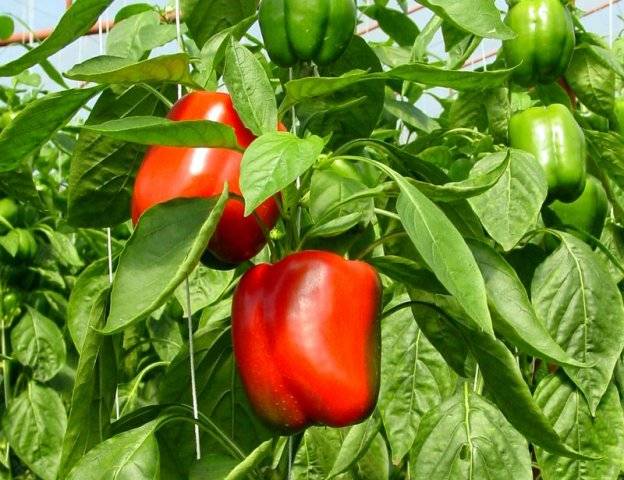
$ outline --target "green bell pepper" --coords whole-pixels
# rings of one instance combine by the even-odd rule
[[[543,213],[544,220],[547,225],[558,226],[570,226],[581,231],[589,234],[596,238],[600,238],[602,231],[608,212],[608,200],[607,195],[600,181],[594,177],[588,174],[586,185],[582,194],[578,199],[571,203],[565,203],[558,201],[552,203]],[[589,237],[578,232],[571,232],[585,241],[589,241]]]
[[[560,200],[564,202],[571,202],[575,200],[582,194],[586,180],[586,143],[583,131],[574,118],[573,114],[564,106],[560,104],[553,104],[547,107],[533,107],[512,116],[509,127],[510,146],[525,151],[534,155],[542,166],[545,172],[548,185],[550,200]]]
[[[292,67],[300,61],[313,61],[319,65],[329,64],[338,59],[345,51],[353,36],[357,19],[356,5],[354,0],[262,0],[259,12],[259,23],[269,56],[275,63],[283,67]]]
[[[506,24],[516,33],[516,37],[503,42],[503,49],[507,65],[511,67],[517,67],[513,74],[514,81],[523,86],[531,86],[539,83],[546,84],[551,83],[564,74],[571,60],[575,44],[575,37],[573,21],[570,13],[560,0],[519,0],[510,9],[505,20]]]

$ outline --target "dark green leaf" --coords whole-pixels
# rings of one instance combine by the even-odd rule
[[[117,332],[148,315],[166,302],[168,298],[197,265],[217,225],[229,196],[226,188],[220,198],[202,199],[178,199],[151,208],[142,217],[133,235],[126,245],[121,255],[112,288],[110,313],[104,331],[108,334]]]
[[[0,160],[0,171],[6,171],[13,170],[25,161],[27,157],[35,152],[51,139],[54,133],[70,121],[79,110],[94,96],[101,91],[101,87],[81,89],[73,89],[47,95],[31,103],[14,118],[7,128],[3,129],[0,135],[0,150],[2,154]]]

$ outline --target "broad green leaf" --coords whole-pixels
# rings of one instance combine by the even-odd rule
[[[439,124],[433,119],[429,117],[423,112],[411,103],[404,101],[399,101],[392,99],[386,99],[384,106],[387,112],[396,117],[406,124],[416,129],[426,133],[430,133],[440,128]]]
[[[206,454],[202,454],[202,458],[192,466],[189,475],[189,480],[203,480],[208,478],[212,480],[223,480],[239,463],[239,461],[230,456],[218,453],[210,453]]]
[[[495,330],[523,351],[537,357],[565,365],[583,366],[582,362],[574,359],[557,344],[534,310],[528,295],[521,281],[515,271],[498,252],[485,243],[469,239],[468,244],[472,251],[484,278]]]
[[[144,480],[159,479],[160,460],[158,444],[155,433],[162,420],[155,420],[137,428],[120,434],[105,441],[86,453],[70,472],[66,480]]]
[[[533,306],[555,339],[571,357],[592,366],[588,368],[564,367],[566,372],[587,398],[593,416],[610,382],[615,364],[624,346],[624,308],[621,295],[604,262],[588,245],[570,234],[561,233],[561,246],[536,270],[531,287]]]
[[[301,139],[290,133],[284,132],[266,133],[255,140],[244,153],[241,165],[240,186],[242,194],[245,199],[245,215],[249,215],[261,204],[270,197],[288,186],[313,165],[324,148],[324,141],[320,137],[312,136]]]
[[[364,456],[377,436],[381,425],[381,420],[378,414],[375,412],[366,420],[350,428],[339,450],[328,478],[333,478],[350,469]]]
[[[81,356],[87,339],[90,335],[90,325],[97,323],[105,311],[105,294],[109,291],[110,284],[108,272],[108,259],[101,259],[88,266],[77,279],[72,289],[69,299],[67,324],[68,329],[77,351]]]
[[[437,406],[423,418],[414,446],[410,454],[410,477],[414,480],[444,480],[457,478],[503,480],[529,480],[533,478],[531,467],[531,458],[526,440],[513,428],[495,407],[482,397],[470,391],[466,382],[461,392]]]
[[[418,28],[411,18],[403,13],[380,5],[369,5],[361,9],[364,14],[378,22],[380,28],[397,43],[402,46],[411,47],[414,43],[419,32]]]
[[[46,95],[28,104],[0,134],[0,150],[2,154],[0,161],[0,173],[15,169],[26,161],[29,155],[33,154],[52,138],[59,129],[67,124],[82,107],[93,97],[103,89],[100,87],[80,89],[72,89]]]
[[[137,15],[143,12],[155,10],[154,6],[150,5],[146,3],[135,3],[137,4],[126,5],[119,9],[115,15],[114,19],[115,23],[119,23],[128,18],[132,16]]]
[[[487,90],[505,85],[513,70],[493,70],[486,72],[480,72],[457,70],[449,70],[424,63],[412,63],[396,67],[386,72],[380,72],[368,73],[356,70],[346,73],[339,77],[315,77],[292,80],[285,85],[286,97],[279,111],[284,112],[300,102],[331,94],[361,82],[393,79],[461,90]]]
[[[29,307],[23,317],[11,332],[12,355],[23,365],[32,369],[33,378],[44,383],[53,378],[65,364],[66,354],[66,348],[62,333],[55,323],[37,311]]]
[[[194,78],[201,85],[205,87],[213,82],[216,84],[215,73],[216,68],[222,63],[224,59],[226,46],[230,37],[240,40],[243,35],[251,26],[256,20],[255,15],[246,18],[234,25],[214,34],[204,45],[201,49],[199,63],[196,64],[197,72]]]
[[[503,23],[500,12],[495,4],[494,0],[474,0],[468,3],[462,0],[423,0],[422,4],[432,10],[438,15],[447,20],[457,27],[480,37],[491,38],[502,40],[510,39],[515,37],[515,33],[507,26]]]
[[[617,390],[613,384],[609,386],[596,411],[595,416],[591,414],[586,400],[579,390],[560,372],[545,378],[540,382],[535,393],[536,401],[553,423],[556,430],[570,447],[581,453],[600,458],[599,460],[583,460],[560,457],[537,448],[536,453],[543,480],[596,480],[617,479],[624,459],[624,415]]]
[[[128,219],[130,215],[129,208],[134,177],[142,159],[145,147],[116,140],[85,130],[81,130],[70,166],[68,193],[68,208],[69,220],[72,225],[84,227],[112,227]],[[118,97],[110,90],[105,90],[96,103],[86,123],[87,125],[103,123],[111,120],[134,115],[153,115],[160,106],[156,96],[137,86],[132,88]]]
[[[301,444],[294,459],[292,471],[292,480],[326,480],[335,462],[342,443],[348,435],[348,429],[333,429],[325,427],[313,427],[306,430]],[[387,450],[384,442],[377,436],[373,440],[368,450],[356,465],[350,471],[331,478],[339,480],[350,480],[354,478],[365,478],[369,480],[388,480],[388,469]],[[381,460],[381,465],[374,460]]]
[[[205,120],[183,121],[173,121],[162,117],[142,116],[131,116],[95,125],[84,125],[84,129],[118,140],[146,145],[161,145],[179,147],[203,147],[226,148],[236,150],[240,149],[232,128],[221,123]]]
[[[276,132],[278,123],[277,110],[274,91],[266,72],[261,64],[251,51],[231,38],[226,48],[225,57],[224,80],[232,97],[233,103],[245,126],[257,136],[267,133]]]
[[[421,419],[429,410],[455,392],[456,376],[438,352],[427,339],[415,321],[412,310],[408,307],[384,318],[382,322],[382,341],[381,384],[378,405],[392,452],[392,459],[397,465],[411,448],[416,437]],[[394,303],[409,301],[409,297],[401,296]]]
[[[422,290],[430,291],[434,293],[448,294],[448,293],[433,274],[421,264],[411,259],[390,255],[379,257],[374,257],[368,260],[380,273],[385,275],[397,282],[401,283],[407,287]]]
[[[412,181],[413,184],[430,199],[440,201],[452,201],[474,197],[490,190],[498,184],[503,176],[509,169],[511,154],[502,152],[489,155],[480,160],[474,170],[475,173],[465,180],[438,185],[417,181]]]
[[[153,49],[166,44],[176,39],[177,35],[176,25],[172,24],[160,24],[160,15],[154,9],[147,6],[149,10],[138,13],[120,21],[116,22],[115,27],[106,35],[106,52],[108,55],[139,60]]]
[[[130,85],[138,83],[178,83],[194,88],[200,87],[192,80],[189,70],[189,57],[185,52],[160,56],[141,61],[111,56],[101,56],[95,57],[75,66],[65,74],[66,78],[104,84],[117,84]]]
[[[83,267],[83,262],[78,253],[75,246],[67,235],[61,232],[57,231],[46,225],[43,225],[37,229],[40,231],[47,237],[56,257],[61,264],[70,267]]]
[[[273,440],[267,440],[260,445],[252,452],[240,463],[230,471],[224,480],[245,480],[250,472],[252,470],[260,463],[268,457],[269,457],[272,452],[273,444]]]
[[[550,452],[573,458],[579,458],[582,454],[565,445],[553,428],[549,421],[536,404],[519,368],[517,360],[502,341],[481,332],[470,331],[458,323],[463,336],[467,342],[480,367],[490,397],[510,423],[530,442]]]
[[[196,267],[216,228],[228,198],[227,187],[219,198],[201,199],[177,199],[151,208],[142,216],[134,233],[127,243],[120,257],[112,288],[110,312],[104,332],[110,334],[120,331],[135,322],[144,318],[159,307],[164,304],[177,287]]]
[[[190,36],[194,39],[196,44],[201,48],[208,39],[217,33],[240,22],[244,19],[256,14],[258,4],[258,0],[181,0],[181,9],[183,13],[183,19],[189,29]]]
[[[116,362],[112,339],[101,335],[98,330],[104,327],[106,315],[106,304],[108,288],[108,276],[104,274],[107,263],[105,259],[90,265],[79,278],[70,298],[70,320],[76,323],[80,322],[79,331],[80,356],[76,370],[67,427],[63,442],[59,477],[64,478],[73,467],[92,447],[108,438],[110,417],[113,406],[115,392],[117,387]]]
[[[208,268],[200,264],[189,277],[189,283],[191,302],[191,312],[195,313],[201,310],[217,301],[234,279],[234,270],[221,271]],[[187,301],[185,285],[180,285],[175,291],[175,296],[180,304],[185,306],[185,312]]]
[[[535,158],[531,155],[521,151],[512,149],[508,168],[493,187],[479,195],[472,197],[468,201],[493,239],[502,245],[505,250],[509,250],[515,246],[527,232],[536,226],[540,210],[546,198],[547,192],[547,185],[543,170]],[[496,161],[497,156],[501,156],[505,153],[499,153],[488,157],[475,165],[470,174],[471,177],[481,175]]]
[[[415,187],[404,178],[389,168],[377,163],[376,165],[396,181],[401,192],[397,201],[397,211],[404,227],[417,250],[425,262],[445,288],[454,296],[470,318],[469,327],[493,334],[491,319],[488,308],[484,282],[476,262],[464,240],[455,227],[441,210]]]
[[[112,4],[114,0],[75,0],[70,8],[66,11],[50,36],[37,47],[29,51],[17,59],[0,66],[0,77],[14,76],[27,69],[43,61],[84,35],[94,25],[105,10]]]
[[[306,237],[321,236],[334,236],[345,232],[359,223],[368,223],[373,217],[373,210],[374,206],[373,199],[369,196],[364,196],[367,189],[360,179],[345,176],[331,169],[314,171],[311,180],[309,210],[314,223],[306,233]]]
[[[326,96],[314,98],[309,101],[299,104],[296,110],[296,115],[300,122],[300,130],[310,132],[323,138],[329,138],[328,143],[331,148],[336,148],[350,140],[370,137],[378,122],[383,111],[384,99],[384,83],[382,79],[369,82],[357,83]],[[318,68],[319,75],[323,77],[337,77],[354,70],[370,72],[382,72],[382,66],[379,59],[369,45],[362,37],[354,36],[351,41],[346,51],[339,59],[332,63]]]
[[[594,112],[609,118],[613,118],[613,113],[615,98],[614,92],[615,88],[615,73],[610,65],[606,64],[598,53],[587,45],[581,45],[575,49],[571,62],[565,74],[565,78],[581,102]]]
[[[60,461],[61,447],[67,423],[65,408],[59,395],[54,390],[31,381],[27,385],[25,390],[17,397],[10,402],[2,423],[3,429],[11,448],[30,470],[43,480],[56,480]]]

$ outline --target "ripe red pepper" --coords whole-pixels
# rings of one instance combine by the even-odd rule
[[[379,389],[380,369],[380,329],[379,316],[382,290],[379,276],[373,267],[361,261],[348,261],[333,253],[310,250],[292,254],[274,265],[263,264],[250,269],[241,279],[234,296],[232,314],[234,353],[238,369],[251,404],[262,419],[277,430],[291,432],[316,424],[340,427],[360,422],[370,414],[375,406]]]
[[[210,197],[220,195],[226,181],[231,193],[240,195],[239,178],[242,153],[224,148],[186,148],[162,146],[154,146],[149,149],[139,170],[135,183],[132,201],[132,218],[135,225],[144,211],[156,204],[180,197]],[[271,198],[258,207],[254,214],[244,218],[244,202],[232,198],[227,202],[224,213],[210,242],[207,252],[224,264],[238,264],[255,256],[266,244],[265,234],[259,223],[258,218],[269,231],[274,227],[280,213],[275,200]],[[234,130],[240,147],[246,148],[256,137],[245,127],[234,109],[230,96],[226,93],[198,91],[186,95],[174,105],[168,116],[171,120],[211,120],[231,126]]]

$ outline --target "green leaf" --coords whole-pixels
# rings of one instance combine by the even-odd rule
[[[83,36],[94,25],[105,10],[112,4],[113,0],[75,0],[72,5],[64,14],[52,34],[37,47],[29,51],[17,59],[0,66],[0,77],[7,77],[14,76],[31,67],[47,59],[77,39]]]
[[[201,310],[217,301],[225,291],[234,279],[234,270],[221,271],[208,268],[200,264],[189,277],[189,285],[191,301],[191,312],[195,313]],[[175,297],[181,305],[186,305],[187,301],[186,294],[186,289],[184,285],[179,285],[175,292]]]
[[[159,145],[179,147],[208,147],[215,148],[240,149],[233,130],[230,126],[220,123],[207,120],[181,121],[173,121],[162,117],[144,116],[133,116],[114,120],[95,125],[84,125],[84,129],[118,140],[146,145]]]
[[[176,39],[177,35],[177,30],[176,25],[160,24],[160,16],[150,5],[142,7],[146,7],[150,10],[136,14],[117,22],[114,27],[108,34],[106,38],[106,51],[108,55],[138,60],[142,58],[148,53],[155,48],[166,44]]]
[[[152,58],[138,62],[132,59],[109,56],[101,56],[95,57],[75,66],[64,75],[69,79],[105,84],[117,84],[130,85],[138,83],[178,83],[194,88],[199,88],[192,79],[189,70],[189,56],[184,53],[177,53]]]
[[[384,99],[384,80],[375,80],[370,82],[357,83],[325,96],[312,99],[299,105],[296,114],[301,123],[300,130],[307,131],[324,138],[329,138],[329,146],[333,148],[340,146],[347,141],[359,138],[370,137],[377,124],[383,111]],[[363,38],[354,35],[345,53],[333,63],[318,68],[319,75],[326,77],[337,77],[354,70],[370,72],[382,72],[382,65],[375,53]]]
[[[183,19],[189,29],[190,36],[194,39],[196,44],[201,48],[208,39],[217,33],[240,22],[244,19],[256,14],[258,4],[258,0],[181,0],[181,9],[183,13]]]
[[[437,406],[423,418],[413,449],[410,454],[410,477],[414,480],[440,480],[466,478],[501,480],[529,480],[533,478],[531,467],[531,458],[526,440],[511,426],[496,408],[483,398],[470,391],[466,382],[462,392]]]
[[[54,390],[31,381],[23,392],[9,403],[8,409],[3,419],[2,425],[8,442],[10,442],[11,448],[24,463],[39,477],[44,480],[56,480],[59,466],[63,437],[66,427],[66,412],[60,397]]]
[[[384,107],[386,111],[408,125],[416,129],[426,133],[430,133],[440,128],[439,124],[433,119],[429,117],[423,112],[410,102],[396,100],[386,98]]]
[[[543,480],[601,480],[618,478],[624,456],[624,415],[616,387],[611,383],[597,408],[595,415],[591,414],[586,399],[562,373],[544,378],[539,384],[535,393],[536,402],[540,405],[566,443],[578,452],[601,458],[597,460],[583,460],[560,457],[537,448],[536,453]]]
[[[154,434],[162,421],[155,420],[137,428],[120,434],[105,441],[86,453],[70,472],[65,480],[103,480],[107,479],[126,480],[149,480],[159,478],[160,462],[158,443]]]
[[[314,77],[292,80],[285,85],[286,96],[280,108],[280,112],[284,112],[293,106],[303,101],[325,96],[339,91],[361,82],[394,79],[459,90],[487,90],[502,86],[509,78],[513,70],[493,70],[486,72],[481,72],[443,69],[426,63],[413,63],[396,67],[386,72],[380,72],[368,73],[357,70],[350,71],[338,77]]]
[[[460,324],[457,324],[477,361],[483,376],[487,390],[491,398],[508,420],[528,441],[549,451],[568,457],[579,458],[582,454],[565,445],[543,413],[536,404],[518,366],[517,360],[503,342],[492,336],[483,333],[468,330]]]
[[[497,6],[493,0],[474,0],[468,3],[462,0],[423,0],[422,4],[433,11],[438,15],[447,20],[457,27],[480,37],[504,40],[510,39],[515,37],[514,31],[504,24]]]
[[[327,478],[333,478],[350,469],[364,456],[377,436],[381,425],[381,419],[377,413],[373,413],[368,419],[350,428],[339,450],[331,470]]]
[[[23,365],[32,368],[33,378],[44,383],[53,378],[65,364],[66,354],[66,348],[62,333],[55,323],[35,310],[29,307],[23,317],[11,332],[12,355]]]
[[[502,245],[505,250],[510,250],[522,239],[527,232],[536,226],[541,208],[547,196],[547,184],[542,167],[533,156],[519,150],[511,149],[509,167],[492,188],[468,200],[484,226],[493,239]],[[482,162],[477,163],[470,173],[471,177],[483,174],[503,153],[487,156]]]
[[[111,335],[144,318],[166,302],[175,289],[192,271],[198,263],[219,221],[228,197],[227,187],[219,198],[201,199],[178,199],[152,207],[141,218],[135,231],[122,252],[112,287],[110,312],[104,332]]]
[[[267,133],[276,132],[278,123],[277,110],[274,91],[263,67],[253,54],[246,48],[231,38],[226,48],[225,59],[224,80],[232,97],[233,103],[245,126],[257,136]]]
[[[409,183],[406,179],[382,164],[376,163],[376,165],[395,180],[401,192],[397,201],[397,211],[404,227],[417,250],[425,262],[445,288],[454,296],[470,318],[469,327],[493,334],[491,319],[488,308],[484,282],[475,260],[461,235],[443,212],[414,186]]]
[[[324,141],[320,137],[314,136],[301,139],[290,133],[284,132],[266,133],[255,140],[244,153],[241,165],[240,184],[241,191],[245,201],[245,215],[249,215],[263,202],[289,185],[314,164],[324,147]]]
[[[586,45],[581,45],[575,49],[571,62],[565,74],[565,78],[581,102],[594,112],[609,118],[613,118],[613,113],[615,98],[614,92],[615,88],[615,72],[601,57],[594,49]]]
[[[380,5],[368,5],[361,9],[365,15],[377,21],[381,30],[401,46],[410,47],[413,45],[419,32],[418,28],[411,18],[403,13]]]
[[[455,391],[456,377],[443,358],[428,340],[414,320],[411,308],[404,308],[382,320],[382,340],[381,385],[378,403],[378,407],[382,417],[387,437],[391,447],[393,463],[398,464],[411,448],[416,437],[422,417],[433,407],[452,395]],[[409,297],[401,296],[394,303],[409,301]]]
[[[81,108],[93,97],[102,90],[100,86],[83,89],[72,89],[50,94],[36,100],[26,106],[0,134],[0,149],[3,153],[0,159],[0,172],[13,170],[25,162],[29,155],[33,154],[52,138],[53,134],[68,123]]]
[[[46,225],[43,225],[37,229],[42,232],[48,239],[54,253],[56,257],[62,265],[70,267],[83,267],[83,262],[70,238],[65,234],[54,230],[50,227]]]
[[[14,30],[14,22],[11,16],[4,15],[0,15],[0,39],[7,39],[13,34]]]
[[[610,382],[615,364],[624,346],[624,308],[621,295],[604,262],[588,245],[570,234],[560,233],[562,245],[536,270],[531,287],[533,305],[555,339],[570,356],[592,366],[588,368],[564,367],[566,372],[587,398],[593,416]]]
[[[429,198],[436,201],[442,201],[451,202],[456,200],[469,198],[477,196],[491,189],[500,182],[502,177],[507,173],[509,168],[511,155],[510,150],[507,153],[503,152],[491,154],[485,157],[477,163],[473,170],[474,174],[465,180],[438,185],[425,182],[415,181],[411,181],[423,193]]]
[[[248,474],[259,464],[264,460],[271,455],[273,446],[273,440],[267,440],[260,445],[241,462],[228,473],[224,480],[244,480],[248,478]]]
[[[68,193],[68,210],[69,220],[72,225],[84,227],[112,227],[128,219],[130,215],[129,208],[134,178],[144,154],[145,147],[116,140],[85,130],[81,130],[70,166]],[[118,97],[110,90],[105,90],[96,103],[86,123],[88,125],[101,123],[133,115],[152,115],[160,105],[156,96],[137,86],[130,89]]]
[[[70,297],[69,318],[70,325],[75,324],[74,330],[79,329],[79,333],[74,336],[80,355],[76,369],[67,428],[62,446],[61,464],[59,478],[65,478],[70,469],[94,446],[108,438],[110,417],[113,406],[115,392],[117,387],[116,360],[112,339],[103,336],[97,331],[105,325],[108,285],[108,277],[105,273],[108,261],[104,259],[89,266],[78,279]]]
[[[81,355],[90,333],[90,325],[96,323],[105,310],[105,296],[108,292],[110,285],[108,271],[108,259],[101,259],[88,266],[77,279],[72,289],[69,299],[67,325],[77,352]]]
[[[493,314],[494,328],[520,349],[531,355],[561,364],[579,367],[584,365],[570,356],[557,344],[535,312],[525,289],[521,281],[515,271],[496,250],[485,243],[474,240],[468,240],[468,244],[471,249],[485,280],[490,308]]]

